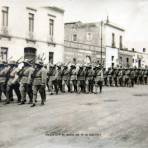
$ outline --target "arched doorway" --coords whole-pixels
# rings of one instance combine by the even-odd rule
[[[91,57],[87,55],[85,61],[87,64],[91,63]]]
[[[36,56],[36,50],[37,52],[36,48],[31,47],[27,47],[25,48],[24,49],[24,59],[35,60]]]

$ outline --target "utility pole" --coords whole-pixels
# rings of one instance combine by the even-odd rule
[[[102,64],[102,41],[103,39],[102,34],[103,22],[102,20],[101,22],[101,66]]]

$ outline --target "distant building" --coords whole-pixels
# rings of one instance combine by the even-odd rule
[[[10,3],[10,5],[6,6],[0,7],[0,57],[4,60],[5,60],[9,59],[12,55],[13,59],[17,59],[21,57],[22,55],[24,58],[31,59],[35,59],[39,54],[41,58],[42,56],[46,58],[45,61],[53,63],[60,62],[58,61],[63,62],[64,40],[64,21],[63,23],[64,10],[61,9],[56,7],[42,7],[38,8],[29,6],[21,5],[17,6],[13,4],[15,3]]]
[[[148,53],[147,53],[145,48],[143,48],[145,49],[140,52],[135,51],[134,58],[134,62],[133,66],[139,68],[148,68]]]
[[[108,18],[107,19],[105,23],[104,21],[104,35],[103,37],[105,41],[106,53],[106,68],[112,67],[116,67],[119,66],[120,59],[119,58],[120,50],[124,49],[125,47],[124,42],[125,30],[119,26],[114,24],[110,22]]]
[[[120,27],[109,22],[108,18],[106,22],[90,23],[75,22],[65,23],[65,36],[64,61],[67,62],[71,62],[73,61],[83,63],[92,63],[95,61],[99,61],[101,64],[101,58],[102,60],[102,64],[107,68],[111,67],[115,67],[120,64],[119,63],[119,50],[124,48],[124,34],[125,30]],[[102,38],[102,43],[101,41]]]
[[[120,49],[119,52],[119,67],[133,67],[135,62],[134,55],[135,57],[135,52],[131,50],[131,51],[127,49]]]
[[[102,55],[102,61],[105,62],[105,50],[104,41],[102,44],[102,53],[101,50],[101,38],[100,33],[101,29],[100,26],[100,22],[98,23],[89,23],[75,22],[71,22],[69,23],[65,23],[65,41],[64,56],[64,60],[65,62],[69,62],[86,63],[101,62],[101,53]]]

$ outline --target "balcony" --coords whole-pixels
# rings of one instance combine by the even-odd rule
[[[8,28],[8,26],[2,26],[1,29],[0,33],[0,37],[8,38],[11,39]]]
[[[50,45],[50,44],[55,46],[56,45],[54,37],[49,35],[47,38],[48,45]]]
[[[36,40],[35,37],[34,32],[29,32],[27,35],[26,41],[29,42],[34,42],[35,44]]]

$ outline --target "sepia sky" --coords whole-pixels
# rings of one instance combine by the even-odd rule
[[[60,7],[64,9],[65,11],[65,16],[64,18],[65,22],[75,21],[90,22],[94,22],[107,19],[106,18],[108,14],[110,21],[123,27],[126,31],[126,38],[125,36],[126,43],[128,48],[134,47],[138,49],[145,47],[148,49],[148,0],[7,0],[8,2],[18,1],[17,5],[25,3],[36,5],[52,5]],[[5,0],[1,0],[1,2],[3,1],[7,2]]]

